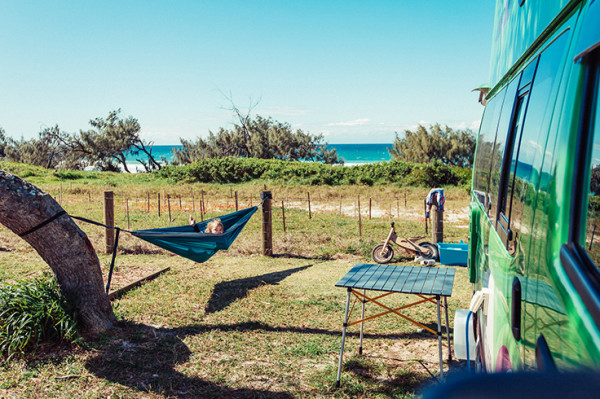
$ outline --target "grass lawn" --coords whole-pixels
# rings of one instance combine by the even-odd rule
[[[116,398],[257,397],[290,398],[303,397],[411,397],[424,385],[433,383],[438,373],[436,336],[398,317],[384,316],[365,323],[364,354],[357,355],[359,326],[349,327],[341,389],[334,389],[346,295],[345,290],[333,286],[356,263],[369,262],[369,249],[384,238],[390,226],[385,218],[364,219],[363,240],[357,238],[356,218],[331,212],[315,213],[310,221],[305,210],[286,209],[287,231],[283,232],[274,215],[274,258],[260,256],[260,214],[255,215],[230,251],[219,253],[203,265],[172,255],[124,235],[117,260],[117,277],[131,272],[138,276],[170,266],[170,271],[115,300],[112,305],[119,320],[119,327],[74,347],[42,346],[33,358],[9,360],[0,366],[0,397]],[[48,268],[24,242],[3,228],[0,233],[0,281],[26,278]],[[471,292],[466,268],[457,268],[453,294],[449,301],[451,326],[455,308],[467,308]],[[101,208],[91,206],[86,193],[83,201],[62,203],[69,213],[102,220]],[[436,315],[434,306],[422,305],[409,309],[410,315],[429,327],[436,324]],[[423,235],[423,225],[417,221],[397,220],[399,235]],[[140,214],[131,229],[165,225],[165,218]],[[467,238],[467,227],[448,224],[445,231],[448,242]],[[103,242],[102,229],[87,225],[80,225],[100,251]],[[385,304],[397,306],[414,301],[409,295],[393,295],[385,299]],[[173,224],[184,223],[189,212],[183,210],[174,216]],[[394,264],[415,265],[410,258],[397,255]],[[444,364],[446,370],[461,368],[459,361]],[[466,195],[456,198],[457,208],[466,206]],[[100,254],[101,264],[105,267],[111,259],[108,255]],[[367,316],[380,310],[367,306]],[[124,222],[123,213],[115,217],[121,226]],[[444,360],[448,354],[444,344]]]

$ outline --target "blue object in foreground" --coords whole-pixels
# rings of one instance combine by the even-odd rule
[[[461,266],[467,266],[468,256],[468,244],[438,243],[439,253],[440,259],[440,263],[444,265]]]

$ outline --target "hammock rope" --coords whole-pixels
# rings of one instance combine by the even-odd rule
[[[246,224],[259,207],[255,206],[218,217],[225,228],[222,234],[207,233],[203,232],[209,222],[216,218],[206,220],[192,225],[130,231],[116,226],[111,226],[89,219],[77,216],[69,215],[71,218],[102,227],[116,230],[115,241],[113,246],[111,263],[107,280],[106,292],[108,296],[115,262],[120,232],[123,231],[183,257],[202,263],[206,261],[219,250],[225,250],[230,247]],[[23,237],[41,228],[67,213],[63,210],[46,220],[18,235]],[[263,205],[266,200],[273,196],[265,196],[261,194],[261,202],[259,206]]]
[[[124,231],[136,237],[151,243],[178,255],[197,262],[202,263],[208,260],[219,250],[225,250],[230,247],[246,224],[259,207],[255,206],[218,217],[225,228],[223,234],[204,233],[207,224],[215,218],[196,223],[196,226],[189,225],[161,228],[129,231],[115,226],[111,226],[85,218],[74,216],[72,218],[95,225],[116,230],[116,234],[105,292],[108,296],[115,262],[120,230]],[[198,228],[200,232],[195,231],[194,227]]]

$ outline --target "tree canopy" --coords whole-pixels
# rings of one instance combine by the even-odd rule
[[[58,126],[44,128],[38,133],[38,137],[27,140],[22,138],[18,140],[0,134],[0,155],[9,161],[22,163],[44,167],[50,169],[82,169],[82,164],[73,153],[68,151],[62,140],[66,137],[65,133],[60,131]]]
[[[137,119],[131,116],[125,118],[120,117],[121,109],[110,112],[106,118],[97,118],[90,121],[91,129],[70,135],[62,130],[57,126],[42,129],[37,137],[29,140],[17,140],[5,137],[4,131],[0,129],[0,157],[4,157],[11,161],[41,166],[52,169],[66,169],[79,170],[89,166],[106,171],[119,171],[120,167],[128,173],[127,154],[135,155],[143,154],[147,155],[136,160],[149,172],[162,167],[152,155],[152,144],[143,140],[140,135],[141,128]]]
[[[404,130],[404,137],[400,138],[397,132],[393,147],[389,151],[395,160],[410,162],[425,163],[437,160],[449,165],[464,167],[469,167],[473,164],[476,140],[473,134],[470,130],[454,130],[447,126],[442,127],[440,124],[429,125],[429,129],[420,124],[415,130]]]
[[[220,158],[229,156],[238,157],[250,157],[264,159],[293,160],[301,160],[322,162],[330,164],[338,164],[343,162],[334,149],[328,149],[323,135],[313,135],[299,129],[293,130],[291,125],[268,118],[257,116],[253,119],[244,115],[236,125],[231,129],[220,128],[216,134],[210,131],[206,139],[199,138],[195,141],[180,139],[183,148],[174,151],[174,162],[180,164],[186,164],[209,158]]]

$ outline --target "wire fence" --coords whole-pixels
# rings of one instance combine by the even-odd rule
[[[328,241],[324,234],[337,235],[338,246],[353,247],[345,241],[356,240],[380,240],[384,238],[389,227],[388,221],[411,223],[411,228],[425,234],[424,199],[428,190],[401,189],[382,192],[381,187],[363,188],[358,192],[349,192],[345,189],[332,187],[326,190],[272,190],[272,219],[275,245],[283,250],[296,248],[299,253],[302,245],[292,243],[305,241],[304,247],[312,245],[316,247],[319,241]],[[261,188],[255,187],[238,190],[221,186],[207,186],[202,189],[167,187],[125,190],[118,187],[55,185],[46,190],[71,214],[105,222],[104,191],[113,191],[113,212],[115,225],[128,230],[138,230],[187,224],[191,215],[197,221],[202,221],[241,209],[259,205]],[[260,216],[257,214],[249,225],[254,242],[260,242]],[[104,231],[96,230],[94,240],[97,246],[103,240]],[[253,248],[243,253],[260,253],[256,243]],[[463,207],[466,202],[464,196],[456,199]],[[447,201],[447,208],[452,208],[452,195]],[[121,245],[128,245],[126,241],[121,240]],[[110,249],[107,243],[106,253]]]

